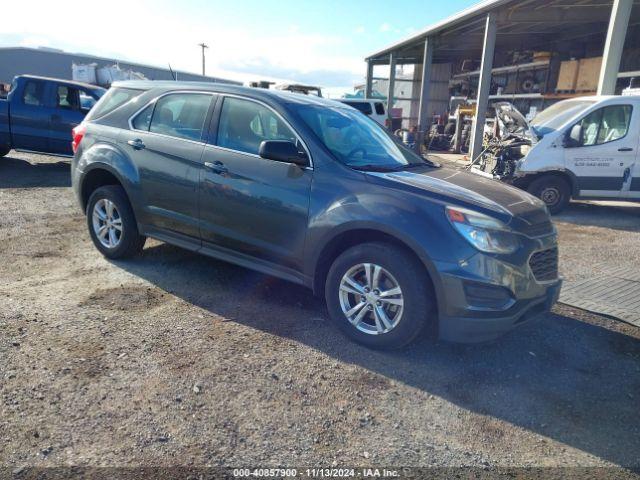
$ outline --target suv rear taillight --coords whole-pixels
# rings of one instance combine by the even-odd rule
[[[72,147],[73,153],[76,153],[78,147],[84,136],[86,132],[86,126],[83,124],[79,124],[79,125],[72,129]]]

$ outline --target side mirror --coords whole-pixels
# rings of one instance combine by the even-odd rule
[[[581,124],[575,124],[566,134],[564,139],[563,146],[567,148],[572,148],[580,146],[582,141],[582,128]]]
[[[302,167],[308,166],[309,161],[307,155],[299,150],[295,143],[285,140],[270,140],[266,141],[262,141],[259,148],[259,156],[266,159],[287,163],[292,163]]]

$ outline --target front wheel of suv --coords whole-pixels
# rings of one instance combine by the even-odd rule
[[[424,269],[417,260],[398,247],[382,243],[367,243],[352,247],[339,256],[330,268],[325,285],[325,297],[329,314],[334,323],[350,338],[369,347],[385,349],[401,348],[416,338],[430,320],[435,304],[429,280]]]
[[[94,244],[103,255],[111,259],[127,258],[138,254],[142,249],[147,237],[140,236],[132,209],[125,192],[122,187],[115,185],[108,185],[96,189],[90,197],[87,206],[86,214],[89,231]]]

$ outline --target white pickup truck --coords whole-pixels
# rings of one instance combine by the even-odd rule
[[[471,171],[481,175],[502,180],[524,189],[543,200],[551,213],[557,213],[567,206],[571,198],[590,199],[640,200],[640,96],[623,96],[580,97],[559,102],[539,113],[529,124],[514,107],[505,107],[500,117],[500,124],[504,130],[499,140],[492,140],[482,153],[471,165]]]

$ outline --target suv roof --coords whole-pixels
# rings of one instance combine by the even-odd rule
[[[132,80],[128,81],[114,82],[111,87],[119,88],[127,88],[141,90],[145,90],[157,89],[165,91],[192,90],[197,90],[218,93],[234,94],[252,97],[256,99],[276,99],[283,103],[294,103],[337,107],[344,108],[343,103],[312,95],[307,95],[286,91],[257,88],[210,82],[155,81],[143,80]]]

